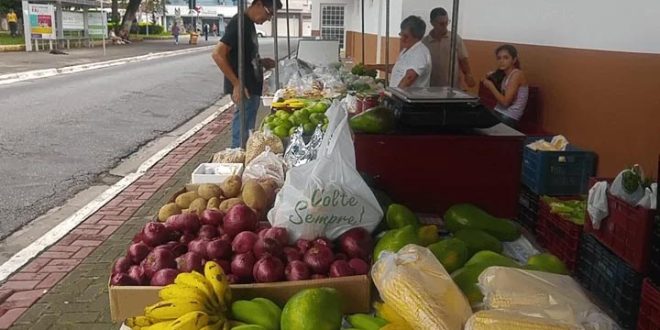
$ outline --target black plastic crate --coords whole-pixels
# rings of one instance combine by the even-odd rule
[[[590,234],[584,234],[581,239],[580,246],[580,253],[576,272],[576,276],[583,286],[596,297],[615,320],[625,329],[634,329],[637,323],[643,275],[637,272],[621,259],[609,250]]]
[[[531,233],[534,234],[536,229],[538,218],[539,199],[539,195],[535,194],[532,190],[524,185],[522,185],[519,196],[518,203],[518,222],[524,227]]]
[[[655,217],[654,229],[651,238],[651,247],[649,265],[649,277],[654,284],[660,287],[660,215]]]

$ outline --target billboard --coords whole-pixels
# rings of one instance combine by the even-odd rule
[[[81,12],[74,12],[62,11],[62,26],[64,30],[84,30],[84,14]]]
[[[29,4],[29,17],[30,29],[33,39],[54,39],[56,38],[54,6],[41,4]]]
[[[108,37],[107,24],[107,12],[88,12],[88,23],[89,35],[94,37],[101,38],[105,35],[106,39]]]

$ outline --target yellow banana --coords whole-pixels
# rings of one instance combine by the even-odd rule
[[[199,289],[195,287],[188,286],[179,284],[171,284],[162,288],[159,292],[159,296],[161,300],[178,299],[190,299],[197,300],[204,303],[209,310],[215,310],[218,306],[214,306],[204,292]]]
[[[208,324],[204,327],[199,330],[222,330],[224,325],[228,324],[227,323],[222,321],[218,321],[220,322],[210,323]]]
[[[207,325],[209,320],[208,316],[206,313],[199,311],[194,311],[185,314],[174,321],[170,326],[170,330],[197,330]]]
[[[384,319],[391,323],[394,323],[402,326],[406,326],[410,328],[406,320],[402,317],[389,305],[385,303],[378,302],[374,302],[374,307],[376,311],[376,316]]]
[[[133,329],[136,327],[143,327],[148,326],[153,324],[153,321],[145,316],[135,316],[137,317],[132,317],[128,318],[125,320],[125,324]]]
[[[207,299],[215,305],[217,305],[218,301],[216,297],[212,286],[203,275],[195,271],[188,273],[181,273],[177,275],[174,282],[181,285],[193,287],[198,289],[204,293],[207,297]]]
[[[155,320],[163,321],[176,319],[188,313],[192,312],[201,311],[206,312],[207,310],[203,303],[197,300],[187,299],[168,299],[170,300],[161,301],[145,308],[145,316]]]
[[[142,327],[138,330],[168,330],[170,325],[174,322],[174,320],[170,320],[168,321],[164,321],[152,324],[152,325],[144,327]]]
[[[217,263],[213,261],[208,261],[205,265],[204,274],[208,282],[210,283],[219,302],[223,312],[227,310],[227,304],[231,302],[231,293],[228,279],[221,266]]]

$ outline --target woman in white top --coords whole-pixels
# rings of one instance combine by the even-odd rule
[[[495,108],[495,114],[499,117],[501,121],[510,126],[515,127],[522,116],[527,103],[529,92],[529,86],[525,74],[520,68],[520,62],[518,57],[518,53],[515,47],[511,45],[502,45],[496,49],[495,53],[497,58],[498,68],[496,71],[489,73],[482,82],[493,94],[497,100],[497,104]]]
[[[413,87],[429,87],[431,71],[431,57],[429,49],[421,42],[426,30],[426,23],[418,16],[410,16],[403,20],[400,26],[401,32],[399,33],[400,39],[401,51],[397,60],[393,67],[391,68],[390,87],[398,87],[402,88]],[[366,65],[365,67],[386,71],[385,65],[376,64],[374,65]]]

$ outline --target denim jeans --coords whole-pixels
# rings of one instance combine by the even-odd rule
[[[245,110],[247,126],[248,133],[244,136],[248,136],[250,130],[254,129],[256,122],[257,113],[260,105],[261,99],[261,95],[251,95],[246,101],[245,106]],[[240,128],[241,130],[240,108],[237,103],[235,107],[232,124],[232,148],[237,148],[241,146],[241,135]]]

